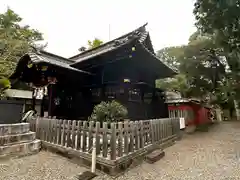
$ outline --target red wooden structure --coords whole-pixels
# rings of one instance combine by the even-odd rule
[[[182,117],[185,119],[185,123],[186,127],[191,126],[196,126],[204,124],[207,124],[212,122],[211,113],[211,108],[204,105],[199,102],[201,101],[190,99],[185,99],[181,98],[183,99],[175,99],[169,100],[167,101],[168,105],[169,115],[171,117]]]

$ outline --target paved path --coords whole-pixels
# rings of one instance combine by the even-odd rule
[[[184,137],[180,142],[178,142],[173,146],[166,149],[166,156],[161,160],[152,165],[145,163],[132,169],[116,179],[119,180],[190,180],[240,180],[240,122],[232,122],[228,123],[223,123],[214,127],[208,132],[198,133]],[[68,161],[68,160],[63,157],[47,152],[40,152],[39,154],[19,159],[15,159],[10,161],[0,162],[0,179],[8,180],[12,179],[17,180],[36,180],[45,179],[58,180],[75,179],[74,176],[86,170],[86,169]],[[104,175],[100,175],[93,180],[111,180],[111,177]]]

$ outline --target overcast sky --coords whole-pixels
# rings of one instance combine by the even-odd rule
[[[190,35],[195,31],[194,22],[194,17],[192,13],[193,9],[194,0],[120,0],[37,0],[0,0],[0,13],[4,12],[8,6],[23,18],[23,23],[29,25],[33,28],[37,29],[44,34],[44,39],[48,44],[47,51],[66,57],[72,56],[78,53],[78,48],[87,44],[87,40],[91,40],[95,38],[100,38],[105,42],[109,40],[109,33],[110,35],[110,39],[113,39],[137,28],[147,22],[148,22],[147,30],[149,31],[155,50],[158,50],[164,47],[177,45],[186,44]]]

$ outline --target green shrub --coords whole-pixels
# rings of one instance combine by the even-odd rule
[[[104,102],[103,100],[101,103],[95,106],[92,114],[89,118],[89,120],[93,121],[106,122],[110,123],[111,122],[117,122],[122,121],[127,117],[128,113],[127,109],[121,104],[116,101]]]

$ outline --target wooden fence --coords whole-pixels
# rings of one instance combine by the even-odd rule
[[[155,145],[160,145],[178,136],[180,130],[179,127],[179,119],[177,118],[156,119],[152,120],[121,122],[109,124],[105,122],[102,124],[99,122],[94,122],[50,119],[42,118],[38,118],[30,121],[30,127],[32,131],[36,132],[36,137],[46,144],[67,150],[91,162],[91,153],[94,142],[96,146],[97,163],[106,165],[115,166],[119,163],[135,157],[150,149],[153,149]]]

